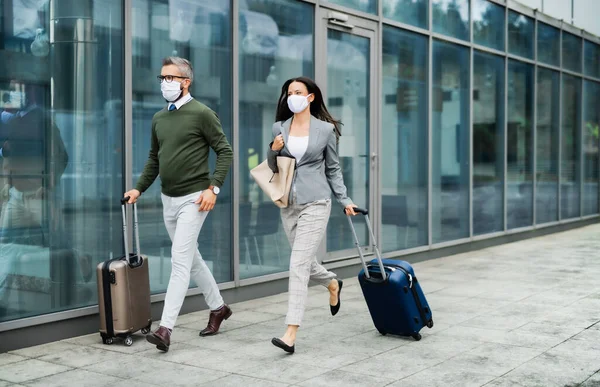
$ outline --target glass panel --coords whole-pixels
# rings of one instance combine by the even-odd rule
[[[563,63],[563,68],[573,71],[578,72],[582,72],[582,40],[574,35],[564,32],[563,33],[562,47]]]
[[[474,61],[473,114],[473,233],[477,235],[504,230],[504,118],[504,99],[505,95],[504,58],[493,55],[485,54],[475,51]]]
[[[539,22],[538,25],[538,60],[547,64],[556,66],[560,66],[560,30],[549,25]]]
[[[505,11],[504,7],[486,0],[473,0],[473,35],[474,43],[482,45],[500,50],[504,50],[505,31]]]
[[[176,55],[190,60],[194,68],[194,79],[189,92],[193,97],[217,113],[224,131],[230,143],[232,131],[231,70],[231,12],[227,2],[216,2],[209,0],[184,1],[136,0],[133,4],[132,42],[133,84],[133,185],[137,182],[146,162],[150,146],[152,119],[154,114],[166,106],[156,77],[161,71],[163,58],[170,55]],[[143,195],[139,201],[140,238],[144,252],[150,259],[151,290],[154,293],[166,292],[171,270],[171,242],[163,221],[160,177]],[[228,175],[218,196],[216,205],[204,223],[198,238],[198,247],[202,257],[218,282],[232,281],[232,244],[231,233],[222,230],[232,230],[232,189],[231,174]],[[210,150],[209,169],[214,172],[216,155]],[[190,287],[196,286],[192,280]]]
[[[240,44],[239,61],[240,90],[239,141],[237,148],[240,172],[237,182],[240,186],[240,238],[238,242],[240,247],[240,278],[249,278],[288,270],[290,250],[280,219],[280,211],[264,193],[250,176],[250,170],[266,159],[268,145],[271,141],[277,103],[282,85],[287,79],[302,75],[314,77],[314,53],[313,48],[314,8],[311,4],[281,0],[249,0],[247,9],[240,10]]]
[[[326,0],[327,2],[344,6],[355,9],[361,11],[373,14],[377,14],[378,11],[377,0]]]
[[[459,46],[434,40],[433,59],[432,156],[432,241],[436,243],[469,237],[469,164],[470,160],[469,105],[469,70],[470,66],[469,49]]]
[[[599,158],[598,148],[599,144],[600,112],[600,84],[589,81],[585,81],[584,88],[585,97],[584,108],[584,137],[583,141],[584,157],[584,170],[583,215],[597,214],[599,211],[598,185],[600,176],[599,169]]]
[[[566,219],[580,216],[580,166],[581,142],[580,138],[581,132],[581,79],[564,74],[563,76],[562,107],[563,111],[562,122],[562,134],[561,143],[562,149],[561,172],[561,219]]]
[[[118,108],[123,98],[123,50],[122,1],[93,1],[81,2],[19,1],[3,2],[2,33],[0,37],[0,62],[3,68],[0,78],[0,206],[0,322],[98,304],[95,266],[109,257],[123,255],[119,199],[123,191],[123,120]],[[73,41],[78,37],[94,36],[92,40]],[[54,43],[49,44],[49,29],[53,29]]]
[[[515,61],[509,61],[508,78],[507,167],[507,228],[510,229],[528,226],[532,225],[533,219],[533,135],[534,93],[534,73],[533,66]]]
[[[598,78],[600,78],[600,45],[598,45],[588,41],[585,41],[585,71],[586,75]]]
[[[424,245],[428,243],[428,118],[428,94],[427,90],[428,42],[427,37],[390,27],[384,27],[383,40],[383,66],[382,149],[381,160],[385,160],[385,168],[382,181],[382,248],[383,252],[394,251]]]
[[[509,52],[512,54],[522,56],[526,58],[533,59],[534,57],[534,44],[533,46],[534,28],[535,24],[533,19],[513,11],[509,11],[508,28]]]
[[[554,71],[540,68],[538,69],[537,90],[537,125],[536,196],[536,223],[540,224],[549,222],[558,221],[558,182],[560,114],[560,74]]]
[[[342,134],[339,140],[338,152],[344,181],[348,191],[348,196],[359,206],[369,206],[370,166],[370,73],[370,39],[368,38],[334,30],[328,29],[327,36],[327,106],[332,116],[343,121]],[[346,217],[337,204],[333,206],[327,230],[327,252],[355,248],[351,231]],[[361,245],[368,245],[368,232],[364,222],[356,222],[356,229]]]
[[[469,4],[469,0],[432,0],[432,5],[433,31],[439,33],[460,39],[466,40],[470,40],[469,17],[469,13],[470,9]]]
[[[428,6],[429,0],[383,0],[383,15],[384,17],[408,24],[423,28],[428,28]]]

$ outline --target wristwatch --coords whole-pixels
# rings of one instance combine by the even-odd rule
[[[220,188],[216,186],[211,186],[213,185],[209,186],[209,189],[216,195],[218,195],[220,192]]]

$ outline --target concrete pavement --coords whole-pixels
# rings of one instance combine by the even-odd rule
[[[159,353],[138,333],[131,348],[119,343],[108,346],[101,344],[100,336],[95,334],[16,351],[0,355],[0,386],[26,385],[39,386],[246,386],[485,386],[600,386],[600,224],[561,233],[415,264],[415,270],[432,308],[435,325],[432,329],[423,328],[423,340],[379,335],[374,328],[356,278],[345,280],[340,313],[333,318],[329,312],[327,290],[311,286],[305,324],[300,328],[295,355],[287,355],[270,344],[270,338],[283,334],[287,293],[232,305],[234,313],[216,337],[200,338],[197,333],[207,324],[208,312],[204,311],[181,316],[172,337],[173,343],[168,354]]]

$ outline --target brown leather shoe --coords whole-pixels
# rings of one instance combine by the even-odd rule
[[[211,311],[208,324],[206,328],[199,333],[200,336],[208,336],[213,335],[217,333],[223,320],[227,320],[232,314],[232,312],[228,305],[225,304],[223,307],[215,311]]]
[[[146,340],[152,344],[156,345],[156,348],[164,352],[168,352],[170,344],[170,337],[171,333],[166,327],[160,326],[156,331],[150,334],[146,335]]]

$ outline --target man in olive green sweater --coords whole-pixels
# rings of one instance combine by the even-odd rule
[[[223,301],[214,277],[203,260],[197,248],[197,238],[209,211],[213,209],[218,195],[233,159],[233,154],[216,113],[190,96],[189,88],[193,80],[193,71],[190,61],[176,57],[169,57],[163,60],[163,66],[159,77],[162,94],[169,105],[154,115],[152,122],[151,147],[146,165],[135,189],[124,194],[130,197],[129,203],[134,203],[160,174],[164,221],[172,243],[172,269],[164,304],[160,327],[154,332],[145,337],[161,351],[169,351],[170,337],[192,278],[202,292],[211,311],[207,327],[199,333],[201,337],[216,334],[223,320],[231,317],[232,311]],[[216,170],[211,180],[209,172],[209,147],[217,153]]]

